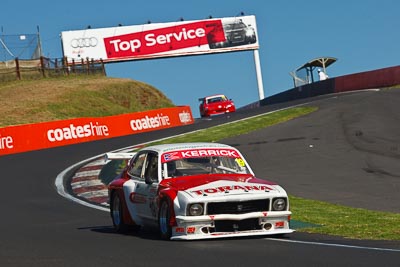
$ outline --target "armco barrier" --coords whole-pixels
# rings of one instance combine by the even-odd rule
[[[12,126],[0,128],[0,155],[4,155],[48,148],[79,143],[134,134],[180,126],[195,123],[189,106],[180,106],[178,107],[168,108],[113,116],[93,118],[84,118],[65,120],[31,124]]]

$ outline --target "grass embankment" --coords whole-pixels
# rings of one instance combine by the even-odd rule
[[[98,76],[70,76],[61,78],[50,78],[38,80],[16,81],[0,83],[0,127],[22,124],[42,122],[75,118],[86,117],[100,117],[135,112],[174,106],[172,102],[161,92],[157,89],[145,83],[128,79],[121,79]]]
[[[292,219],[312,226],[307,228],[300,228],[296,231],[340,236],[348,238],[376,240],[400,240],[400,214],[384,212],[379,212],[337,205],[319,201],[309,200],[293,196],[289,196],[291,209],[293,213]],[[305,115],[316,110],[316,107],[300,107],[280,111],[242,121],[239,123],[232,123],[214,127],[170,139],[164,140],[157,143],[195,142],[199,141],[204,142],[217,142],[222,139],[247,133],[255,130],[264,128],[275,124],[284,122],[300,116]]]

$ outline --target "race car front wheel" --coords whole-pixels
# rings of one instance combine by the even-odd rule
[[[159,219],[158,217],[159,229],[161,238],[165,240],[169,240],[171,238],[172,232],[172,228],[170,225],[171,212],[170,211],[170,206],[169,201],[165,200],[161,202],[161,203],[159,211]]]
[[[113,194],[112,201],[110,207],[110,211],[114,227],[117,232],[122,233],[126,232],[128,230],[128,226],[124,223],[123,218],[123,212],[122,203],[120,198],[116,192]]]

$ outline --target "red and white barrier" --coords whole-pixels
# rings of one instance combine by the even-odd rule
[[[180,106],[178,107],[166,108],[155,110],[106,117],[90,118],[83,118],[13,126],[0,128],[0,156],[3,155],[23,152],[48,148],[98,140],[128,135],[180,126],[194,123],[194,121],[191,110],[189,106]]]

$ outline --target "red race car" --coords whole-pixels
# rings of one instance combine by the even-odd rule
[[[230,99],[228,99],[225,95],[221,94],[217,94],[219,95],[214,95],[205,97],[203,98],[199,98],[200,104],[199,108],[201,117],[210,117],[208,116],[214,115],[233,112],[236,110],[234,102]]]

